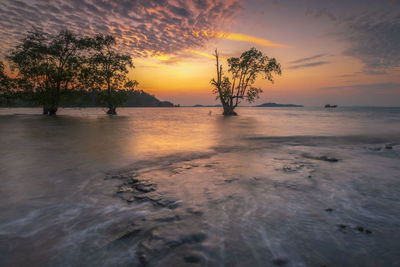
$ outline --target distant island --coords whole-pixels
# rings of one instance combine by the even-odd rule
[[[257,107],[305,107],[302,105],[288,104],[284,104],[270,103],[265,103],[260,105],[254,106]]]
[[[287,104],[268,103],[267,103],[266,103],[259,105],[253,107],[304,107],[303,105]],[[197,104],[190,107],[221,107],[223,106],[219,104],[213,105],[205,105]],[[246,107],[244,106],[243,106],[241,107]]]
[[[174,107],[174,104],[168,101],[162,101],[158,99],[154,96],[141,90],[133,90],[131,91],[127,91],[128,97],[124,107]],[[60,103],[60,107],[99,107],[98,103],[96,103],[96,99],[98,92],[94,91],[76,91],[74,92],[70,92],[71,95],[66,95],[65,99]],[[20,93],[21,96],[17,95],[10,100],[2,99],[2,96],[0,94],[0,107],[35,107],[39,106],[29,94]]]
[[[205,105],[198,104],[191,106],[194,107],[221,107],[223,106],[219,104],[215,105]]]
[[[143,91],[139,90],[134,90],[130,95],[125,105],[125,107],[174,107],[174,104],[168,101],[162,101],[158,99],[154,96]]]

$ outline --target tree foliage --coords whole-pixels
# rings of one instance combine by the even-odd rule
[[[10,87],[10,80],[6,74],[5,73],[4,66],[3,62],[0,61],[0,93],[4,93],[8,91],[9,91]]]
[[[124,92],[116,92],[121,89],[132,89],[137,86],[137,82],[127,79],[129,68],[133,68],[131,56],[118,53],[115,48],[116,42],[112,36],[98,35],[94,37],[82,37],[67,30],[60,31],[57,35],[49,35],[36,29],[29,32],[16,48],[8,56],[12,69],[18,71],[15,87],[26,92],[31,92],[38,104],[43,105],[43,114],[55,114],[64,96],[74,96],[73,90],[99,90],[99,102],[107,105],[111,111],[110,114],[115,114],[115,108],[127,101]]]
[[[3,62],[0,61],[0,105],[4,103],[5,104],[11,104],[11,95],[12,97],[11,91],[12,83],[12,79],[8,77],[5,73],[5,67],[3,63]]]
[[[86,68],[83,79],[85,80],[87,85],[94,90],[99,91],[97,102],[101,105],[106,105],[108,108],[107,114],[116,114],[116,108],[126,102],[128,95],[125,90],[133,90],[138,86],[138,81],[128,79],[129,68],[134,68],[131,56],[124,54],[118,53],[115,48],[116,43],[115,38],[111,36],[98,35],[93,39],[92,46],[93,52],[87,61]]]
[[[63,90],[73,90],[79,85],[77,81],[82,55],[82,51],[88,48],[87,38],[82,38],[67,30],[62,31],[55,36],[50,36],[36,29],[34,31],[30,31],[18,46],[13,50],[8,58],[12,64],[12,68],[18,70],[19,84],[26,90],[35,92],[36,101],[43,106],[43,113],[52,115],[56,113],[60,102]]]
[[[240,57],[232,57],[227,60],[228,64],[228,72],[231,77],[223,76],[223,69],[220,63],[219,54],[217,50],[215,50],[215,54],[217,71],[217,78],[212,79],[211,83],[214,87],[213,93],[217,95],[217,99],[219,98],[224,109],[223,115],[237,115],[234,110],[243,99],[250,103],[255,101],[263,91],[261,88],[257,88],[253,86],[257,78],[261,76],[262,78],[274,83],[274,74],[281,75],[281,67],[275,58],[270,58],[255,48],[251,48],[251,49],[242,53]]]

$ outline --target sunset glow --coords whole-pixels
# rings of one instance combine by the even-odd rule
[[[229,40],[246,42],[255,44],[267,47],[289,47],[286,45],[282,44],[273,42],[269,40],[264,39],[257,37],[244,34],[236,33],[219,33],[217,36],[219,37],[217,38]]]
[[[215,48],[220,51],[225,70],[227,58],[240,55],[244,50],[255,47],[271,57],[275,57],[282,66],[283,74],[273,85],[259,80],[256,85],[265,90],[258,102],[294,102],[307,105],[320,105],[325,102],[335,102],[345,105],[400,105],[399,88],[400,84],[398,46],[399,42],[398,32],[396,18],[399,8],[398,1],[373,2],[364,0],[361,9],[356,0],[353,4],[339,3],[333,6],[330,2],[310,0],[303,4],[287,1],[234,0],[230,1],[166,1],[166,5],[155,1],[143,1],[122,3],[111,1],[62,1],[45,3],[39,0],[18,2],[6,0],[0,12],[2,25],[0,51],[3,56],[31,27],[39,27],[53,33],[66,27],[81,34],[104,33],[117,37],[120,49],[132,55],[135,67],[129,75],[139,82],[139,88],[150,92],[163,99],[184,105],[216,103],[209,83],[214,74],[215,63],[213,55]],[[386,16],[374,16],[375,22],[369,16],[373,11]],[[379,90],[379,84],[391,84]],[[58,15],[52,15],[56,10]]]
[[[59,0],[1,0],[0,13],[0,246],[0,266],[127,266],[165,267],[194,266],[209,267],[298,266],[399,266],[400,260],[400,42],[400,0]]]

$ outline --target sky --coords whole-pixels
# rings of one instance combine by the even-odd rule
[[[400,0],[264,0],[115,0],[1,0],[0,11],[0,55],[1,59],[34,26],[52,34],[67,28],[82,35],[100,33],[116,36],[121,51],[132,55],[135,67],[128,75],[139,82],[139,88],[154,95],[160,99],[183,105],[206,104],[218,104],[212,92],[211,80],[215,75],[215,60],[212,55],[217,48],[223,59],[239,55],[254,46],[270,57],[274,57],[282,66],[282,75],[276,77],[274,84],[260,78],[255,85],[265,90],[255,104],[267,102],[302,104],[308,106],[319,106],[327,104],[349,105],[400,106]],[[225,60],[223,68],[227,69]]]

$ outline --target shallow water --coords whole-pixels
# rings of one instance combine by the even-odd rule
[[[38,115],[40,109],[0,109],[0,211],[0,266],[141,266],[246,266],[399,266],[400,260],[399,250],[400,224],[400,108],[240,108],[238,117],[223,118],[218,108],[125,108],[115,117],[106,117],[101,109],[64,109],[54,118]]]

